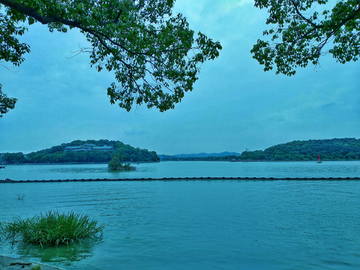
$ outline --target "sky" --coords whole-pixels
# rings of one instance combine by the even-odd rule
[[[274,71],[264,72],[262,66],[252,57],[250,50],[267,27],[265,23],[267,12],[254,7],[252,0],[178,0],[173,12],[180,12],[187,18],[191,29],[205,33],[208,37],[220,41],[223,47],[218,59],[204,63],[193,91],[186,93],[182,101],[172,110],[160,112],[156,109],[149,109],[144,105],[128,112],[117,105],[111,105],[105,89],[114,81],[113,74],[106,71],[98,72],[90,66],[89,54],[84,53],[74,57],[75,50],[88,45],[82,34],[74,29],[65,34],[56,32],[50,33],[46,27],[38,23],[31,26],[21,40],[31,45],[31,53],[25,55],[26,60],[20,67],[9,70],[0,66],[0,82],[3,86],[3,92],[9,96],[19,98],[16,107],[0,119],[0,152],[32,152],[75,140],[100,139],[118,140],[135,147],[144,148],[162,154],[218,153],[228,151],[241,153],[246,150],[263,150],[273,145],[298,140],[342,138],[360,138],[360,62],[340,64],[329,54],[320,58],[320,65],[298,69],[295,76],[276,75]]]

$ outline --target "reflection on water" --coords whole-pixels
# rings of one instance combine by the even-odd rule
[[[91,239],[87,239],[79,242],[68,245],[55,246],[51,247],[43,247],[27,244],[21,244],[17,246],[17,254],[25,258],[35,258],[42,262],[48,263],[49,262],[55,262],[60,263],[66,265],[71,265],[71,262],[78,261],[82,260],[93,255],[94,248],[98,245],[101,244],[102,240]]]
[[[83,167],[77,167],[73,168],[65,167],[56,167],[48,168],[44,168],[39,172],[46,173],[68,173],[69,171],[74,174],[94,174],[105,173],[109,170],[105,167],[95,167],[85,166]]]

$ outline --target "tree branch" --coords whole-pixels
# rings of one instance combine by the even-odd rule
[[[78,27],[82,24],[81,23],[76,21],[68,20],[54,16],[44,16],[39,13],[34,9],[26,6],[17,2],[14,0],[0,0],[0,3],[4,5],[19,11],[22,13],[35,19],[43,24],[47,24],[51,23],[58,22],[65,24],[69,26]]]
[[[293,5],[298,16],[300,16],[303,20],[307,22],[316,28],[320,28],[324,26],[320,26],[314,23],[310,20],[303,16],[300,11],[299,11],[295,2],[293,1],[295,0],[290,0]]]
[[[19,11],[27,16],[31,17],[43,24],[56,23],[56,22],[64,24],[68,26],[76,27],[80,27],[81,26],[81,22],[80,21],[70,20],[55,16],[44,16],[34,9],[26,6],[17,2],[16,0],[0,0],[0,3],[4,5]],[[122,9],[115,20],[99,23],[99,25],[104,25],[112,23],[117,23],[122,12]]]

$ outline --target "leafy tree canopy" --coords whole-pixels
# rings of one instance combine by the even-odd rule
[[[118,103],[119,106],[129,111],[133,105],[146,104],[148,108],[155,107],[162,111],[170,109],[184,97],[184,93],[192,90],[200,69],[200,65],[206,61],[218,57],[221,45],[200,32],[196,35],[190,28],[182,14],[172,15],[172,9],[176,0],[42,0],[0,0],[0,59],[18,66],[24,61],[24,54],[31,51],[29,45],[19,42],[18,36],[23,35],[29,26],[37,22],[48,25],[50,32],[56,30],[64,33],[73,28],[79,29],[91,44],[91,48],[80,48],[80,52],[90,52],[90,64],[100,71],[104,69],[114,72],[115,80],[106,90],[112,104]],[[6,103],[0,103],[9,108]]]
[[[0,118],[2,118],[4,114],[6,114],[9,110],[14,108],[16,103],[17,99],[13,98],[6,97],[8,96],[2,92],[2,86],[0,83]]]
[[[266,23],[272,27],[268,30],[264,30],[263,35],[268,38],[264,40],[258,40],[251,50],[253,56],[260,64],[264,65],[264,70],[268,71],[276,67],[276,74],[282,73],[289,76],[294,75],[296,67],[305,67],[310,63],[318,65],[320,56],[326,53],[330,53],[339,62],[343,64],[350,61],[357,61],[359,56],[360,44],[360,4],[359,0],[343,0],[337,1],[330,10],[328,0],[255,0],[255,6],[261,9],[266,8],[269,14]],[[325,52],[328,43],[330,49]],[[333,3],[336,1],[329,1]]]
[[[120,155],[114,155],[112,159],[108,162],[108,166],[109,170],[116,171],[125,171],[134,170],[137,168],[130,166],[130,163],[122,164],[121,160],[122,158],[122,156]]]

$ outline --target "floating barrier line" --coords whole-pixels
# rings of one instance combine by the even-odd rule
[[[186,180],[190,181],[199,180],[240,180],[263,181],[273,181],[284,180],[288,181],[289,180],[302,181],[325,180],[327,181],[332,180],[340,181],[338,180],[360,180],[360,177],[322,177],[302,178],[298,177],[294,178],[288,177],[290,178],[272,177],[166,177],[162,178],[130,178],[108,179],[109,178],[101,179],[69,179],[47,180],[12,180],[10,179],[0,180],[0,183],[35,183],[70,182],[83,182],[120,181],[182,181]]]

